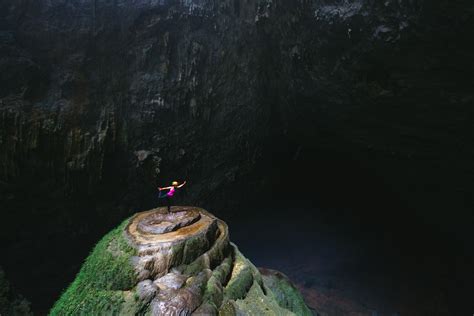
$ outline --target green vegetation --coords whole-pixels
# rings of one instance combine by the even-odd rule
[[[242,255],[236,246],[232,244],[234,251],[234,259],[230,278],[224,289],[224,300],[219,309],[220,315],[308,315],[312,315],[299,292],[284,276],[278,273],[267,275],[262,275],[252,263]],[[223,271],[215,271],[217,275]]]
[[[3,269],[0,266],[0,315],[10,315],[14,316],[19,315],[32,315],[30,308],[30,303],[20,295],[16,295],[11,291],[9,283],[6,279]]]
[[[226,299],[234,300],[243,298],[244,297],[254,281],[255,272],[259,273],[250,263],[238,250],[234,245],[235,248],[234,261],[231,273],[231,277],[224,290],[224,294]]]
[[[298,315],[313,315],[305,303],[300,293],[286,277],[278,272],[275,274],[268,274],[270,275],[263,274],[263,281],[267,294],[271,294],[281,307],[291,311]]]
[[[185,291],[181,289],[169,293],[171,298],[175,295],[186,295],[178,307],[184,310],[198,308],[201,314],[240,315],[311,315],[300,294],[284,276],[278,273],[266,273],[263,277],[258,269],[247,259],[243,256],[234,244],[221,244],[231,251],[224,257],[225,250],[216,250],[212,253],[217,257],[210,258],[208,253],[203,254],[203,247],[209,247],[209,238],[205,235],[198,235],[172,249],[173,263],[184,263],[175,268],[186,276]],[[86,260],[76,278],[52,308],[50,315],[143,315],[151,313],[150,306],[150,299],[140,298],[137,292],[137,276],[131,261],[132,257],[137,255],[136,250],[130,246],[125,236],[125,228],[129,221],[128,219],[108,234],[99,242]],[[220,262],[211,271],[209,267],[211,261]],[[192,303],[192,307],[185,306]]]
[[[222,285],[225,281],[230,272],[231,267],[232,263],[232,257],[228,256],[222,263],[222,264],[215,268],[212,272],[212,274],[207,282],[206,289],[203,297],[203,301],[207,302],[215,307],[220,306],[223,300],[223,287]]]
[[[135,249],[130,246],[124,236],[124,229],[130,220],[127,219],[115,229],[109,233],[97,244],[92,252],[86,260],[76,278],[53,307],[50,315],[99,315],[103,314],[114,315],[118,314],[125,302],[125,292],[130,290],[136,285],[136,275],[130,261],[132,256],[136,255]]]
[[[282,308],[272,295],[267,295],[263,292],[262,288],[257,282],[253,282],[253,283],[244,299],[236,301],[236,305],[238,310],[237,315],[259,315],[263,316],[282,315],[280,316],[289,315],[305,315],[303,314],[297,314],[288,309]]]

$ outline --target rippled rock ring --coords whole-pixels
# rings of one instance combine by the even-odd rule
[[[184,210],[168,213],[152,213],[140,221],[137,226],[138,230],[142,233],[149,234],[162,234],[167,233],[178,230],[183,227],[188,226],[198,221],[201,217],[199,212],[195,210]]]

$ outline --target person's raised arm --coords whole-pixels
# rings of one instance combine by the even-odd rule
[[[183,187],[186,183],[186,181],[185,181],[180,185],[176,187],[179,188]]]

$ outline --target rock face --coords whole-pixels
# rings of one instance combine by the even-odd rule
[[[301,296],[288,279],[279,273],[267,270],[261,272],[241,254],[236,246],[230,242],[227,225],[203,209],[192,207],[173,207],[170,214],[165,213],[167,208],[160,208],[137,214],[124,222],[117,228],[102,239],[88,258],[76,278],[52,309],[51,315],[88,315],[109,314],[132,315],[302,315],[311,315]],[[164,223],[168,228],[171,223],[174,228],[164,232],[152,228],[162,228]]]
[[[84,209],[99,208],[109,217],[108,210],[150,203],[156,179],[174,176],[178,172],[201,180],[188,191],[191,202],[207,200],[210,192],[230,187],[255,169],[255,164],[265,152],[295,151],[300,146],[336,150],[377,160],[384,175],[406,199],[419,200],[424,205],[430,193],[422,191],[441,176],[446,180],[440,183],[447,195],[446,201],[435,201],[427,209],[438,206],[444,209],[469,195],[472,151],[469,146],[472,129],[472,56],[470,32],[473,28],[472,2],[405,0],[374,1],[366,0],[342,1],[235,0],[231,1],[192,0],[134,1],[27,1],[5,0],[0,5],[0,199],[5,209],[14,210],[24,201],[31,201],[31,205],[21,205],[31,213],[39,212],[34,205],[41,199],[50,199],[60,208],[74,211],[67,201],[87,195],[97,203]],[[405,178],[414,169],[426,183],[406,189]],[[455,206],[470,211],[473,200]],[[382,168],[393,165],[393,174]],[[27,189],[34,185],[37,196]],[[60,209],[50,216],[60,216]],[[456,178],[457,188],[450,186]]]
[[[59,262],[68,257],[53,258],[65,244],[103,235],[102,229],[131,214],[131,208],[148,209],[155,203],[155,185],[182,177],[190,180],[185,203],[219,206],[241,203],[240,183],[255,193],[267,184],[259,172],[282,156],[293,164],[293,157],[303,157],[312,150],[337,154],[342,163],[314,159],[330,175],[320,180],[324,188],[341,166],[353,161],[364,171],[371,170],[405,204],[406,216],[418,218],[470,239],[474,201],[472,193],[474,146],[470,146],[474,132],[472,33],[474,29],[473,1],[429,0],[125,0],[1,0],[0,5],[0,208],[9,224],[0,231],[0,240],[5,241],[5,268],[18,266],[19,276],[29,267],[31,257],[51,251],[34,284],[52,281],[46,277],[49,268],[66,274],[64,267],[75,262]],[[350,194],[358,181],[341,190],[348,177],[340,177],[331,191],[337,197]],[[24,276],[23,287],[28,297],[47,292],[32,289],[30,277]],[[56,295],[61,281],[43,296],[32,299],[34,305]],[[446,218],[446,210],[457,210],[457,216]],[[59,241],[55,250],[51,245],[52,237]]]

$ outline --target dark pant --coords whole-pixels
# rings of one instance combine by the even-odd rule
[[[165,199],[166,200],[167,210],[169,214],[171,207],[171,199],[167,194],[162,191],[160,191],[158,196],[160,200],[161,199]]]
[[[171,198],[167,196],[166,199],[167,209],[168,213],[170,213],[171,205]]]

